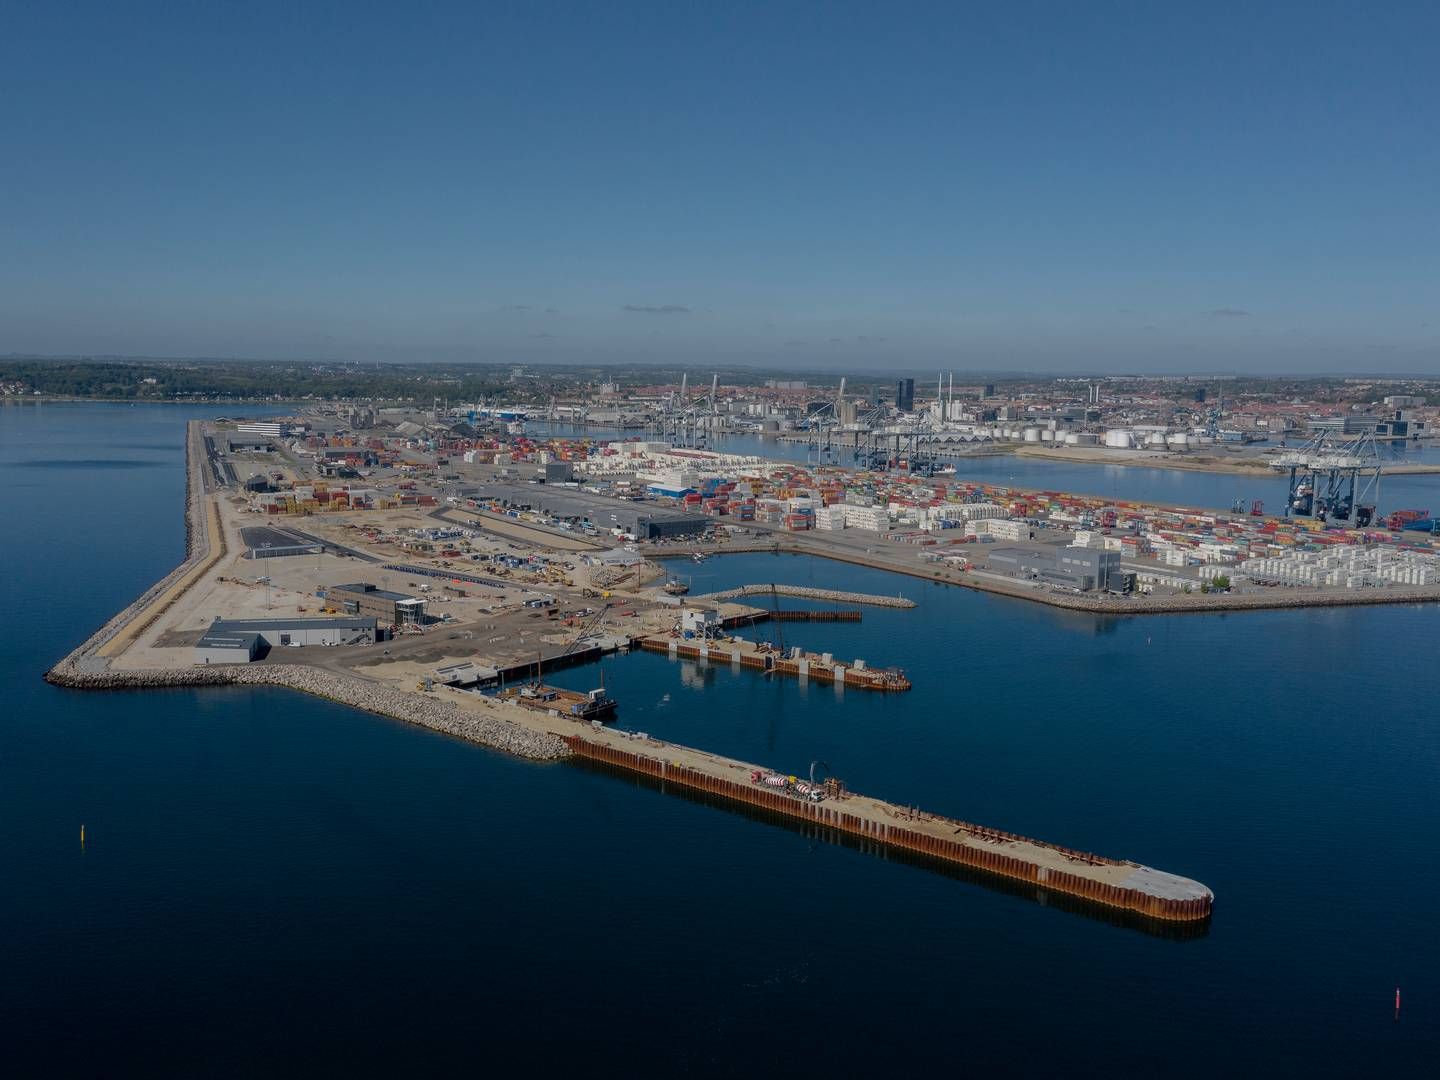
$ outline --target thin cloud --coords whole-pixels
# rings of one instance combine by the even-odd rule
[[[651,305],[637,305],[627,304],[620,308],[625,312],[663,315],[682,314],[691,314],[691,308],[682,305],[668,304],[655,306]]]
[[[1218,318],[1227,318],[1250,317],[1252,312],[1242,309],[1227,307],[1213,309],[1206,312],[1207,316]]]
[[[545,340],[554,339],[555,335],[548,333],[539,333],[531,335],[532,339]]]

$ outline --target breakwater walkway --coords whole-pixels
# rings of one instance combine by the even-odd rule
[[[696,598],[711,601],[728,601],[750,596],[776,594],[792,597],[885,607],[909,609],[917,606],[914,601],[906,598],[784,584],[747,584],[730,589],[703,595]]]

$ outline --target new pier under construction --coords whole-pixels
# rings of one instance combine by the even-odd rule
[[[666,635],[651,635],[636,639],[639,647],[647,651],[662,653],[674,658],[696,659],[713,663],[727,663],[764,672],[875,691],[906,691],[912,688],[911,682],[904,672],[893,668],[873,669],[860,659],[849,665],[839,662],[829,653],[818,654],[795,648],[788,650],[763,642],[757,643],[737,638],[713,638],[692,640]]]
[[[1108,907],[1121,909],[1166,922],[1199,923],[1211,917],[1214,893],[1199,882],[1130,861],[1109,858],[893,804],[850,792],[835,780],[818,785],[714,755],[653,742],[652,752],[637,752],[616,744],[617,732],[572,733],[559,734],[575,755],[671,784],[847,834],[944,863],[973,868]]]

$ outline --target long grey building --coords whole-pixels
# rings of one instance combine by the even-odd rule
[[[532,509],[566,522],[587,523],[604,533],[618,527],[639,539],[692,535],[704,532],[713,523],[706,516],[655,504],[622,500],[576,489],[542,485],[489,484],[465,494],[480,501],[498,500],[518,509]]]
[[[285,646],[374,644],[379,638],[378,622],[374,617],[364,618],[311,618],[244,620],[214,620],[196,644],[196,662],[201,663],[249,663],[264,649]]]
[[[1109,589],[1120,585],[1120,552],[1070,546],[1040,550],[1017,547],[999,547],[990,549],[985,555],[986,561],[992,567],[1057,585],[1074,588],[1084,591]]]

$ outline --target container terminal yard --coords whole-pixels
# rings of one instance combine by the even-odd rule
[[[941,863],[967,867],[1150,919],[1182,922],[1209,919],[1213,898],[1202,884],[1136,864],[1092,855],[855,794],[843,783],[722,758],[605,724],[626,702],[548,687],[545,673],[610,652],[639,649],[783,677],[884,692],[908,690],[903,653],[858,659],[784,645],[785,625],[812,616],[779,606],[796,592],[848,604],[911,605],[905,598],[777,588],[761,581],[706,598],[665,591],[672,563],[740,550],[798,550],[1052,604],[1131,612],[1440,599],[1430,538],[1395,517],[1363,530],[1320,521],[1124,504],[887,473],[820,469],[647,445],[513,439],[479,452],[414,438],[355,440],[300,423],[190,425],[189,559],[63,660],[47,676],[61,685],[92,688],[254,682],[292,686],[535,758],[577,757]]]
[[[271,423],[248,454],[243,443],[223,461],[245,475],[253,507],[283,522],[324,512],[429,506],[437,524],[474,527],[566,551],[601,550],[619,536],[651,557],[687,550],[727,550],[771,544],[1071,607],[1141,612],[1382,601],[1437,582],[1433,518],[1428,509],[1383,505],[1378,481],[1361,458],[1300,449],[1274,459],[1272,486],[1281,493],[1270,515],[1259,501],[1224,509],[1162,506],[928,477],[902,467],[863,469],[775,462],[634,439],[541,438],[512,433],[456,435],[453,426],[404,423],[377,438],[318,415],[286,429]]]

